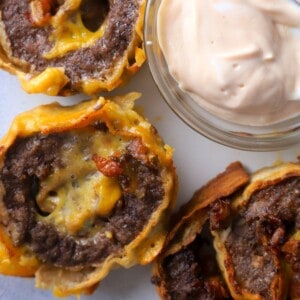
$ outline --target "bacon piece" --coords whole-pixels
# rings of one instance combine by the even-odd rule
[[[122,169],[119,163],[112,158],[107,158],[101,157],[96,154],[94,154],[92,158],[96,165],[98,170],[104,175],[108,177],[115,177],[121,174],[122,173]]]
[[[56,9],[58,5],[58,4],[57,0],[38,0],[40,1],[33,0],[30,5],[31,9],[30,19],[32,23],[38,26],[40,26],[44,25],[49,22],[51,17]]]

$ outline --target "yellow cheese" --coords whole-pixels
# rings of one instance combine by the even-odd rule
[[[54,43],[53,48],[47,53],[43,55],[46,59],[51,59],[63,56],[70,51],[74,51],[84,47],[87,47],[95,43],[95,41],[99,39],[103,36],[105,29],[105,23],[95,32],[90,31],[85,27],[83,23],[79,11],[73,17],[68,20],[59,23],[52,26],[55,26],[52,34],[50,37],[50,41]]]
[[[0,227],[0,273],[6,275],[30,276],[32,276],[40,265],[40,262],[33,256],[27,254],[24,247],[16,248],[14,246],[2,227]]]
[[[110,91],[112,90],[121,84],[122,80],[120,76],[123,71],[123,69],[121,68],[117,68],[118,74],[113,74],[120,78],[119,80],[108,83],[103,82],[96,79],[90,79],[86,80],[82,83],[83,89],[83,90],[86,94],[91,95],[95,93],[100,90],[104,89],[108,91]]]
[[[121,198],[122,192],[118,182],[115,180],[111,178],[106,177],[102,177],[104,178],[99,182],[97,184],[96,190],[98,190],[98,201],[96,209],[97,215],[102,216],[107,216],[111,212],[115,205],[117,201]]]
[[[54,96],[58,94],[58,93],[69,81],[68,77],[65,74],[63,68],[48,68],[38,75],[34,77],[29,77],[23,73],[19,73],[18,76],[21,83],[22,88],[29,94],[34,93],[46,93],[47,95]]]
[[[300,230],[296,231],[292,236],[291,239],[295,240],[296,241],[300,241]]]
[[[9,264],[10,262],[8,250],[6,246],[4,244],[0,243],[0,266],[2,266],[2,267]]]
[[[39,262],[35,256],[33,256],[21,255],[19,261],[20,266],[27,267],[37,268],[37,267],[39,264]]]
[[[91,226],[96,216],[107,216],[114,207],[116,202],[121,198],[121,190],[119,184],[115,179],[106,177],[99,172],[97,172],[91,176],[88,176],[78,181],[76,186],[72,186],[72,182],[69,182],[57,191],[58,204],[55,210],[48,219],[70,234],[74,234],[83,229],[84,230],[86,226]]]
[[[63,232],[71,234],[75,234],[81,230],[85,230],[87,226],[91,226],[97,216],[108,216],[121,196],[121,188],[115,178],[106,177],[102,173],[98,171],[95,163],[92,158],[94,154],[107,158],[113,155],[123,152],[127,144],[128,140],[121,136],[103,132],[90,128],[85,129],[76,131],[72,133],[73,140],[71,146],[63,150],[62,157],[62,163],[64,167],[56,170],[45,181],[41,182],[41,187],[37,199],[37,203],[42,210],[49,213],[47,217],[38,216],[38,219],[42,219],[53,224]]]

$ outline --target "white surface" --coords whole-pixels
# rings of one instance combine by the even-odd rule
[[[270,165],[279,160],[288,161],[295,161],[300,154],[300,143],[289,150],[278,152],[268,152],[262,153],[246,152],[225,147],[217,144],[201,136],[182,122],[163,101],[152,79],[147,66],[145,66],[124,89],[119,89],[116,93],[123,93],[127,91],[138,91],[143,93],[143,97],[136,104],[141,112],[154,124],[165,141],[175,149],[174,159],[179,179],[179,192],[177,205],[189,200],[194,191],[222,170],[231,162],[238,160],[244,163],[246,167],[253,171],[263,166]],[[138,266],[129,270],[119,269],[112,272],[101,284],[92,296],[83,296],[79,299],[85,300],[106,299],[112,300],[117,299],[143,300],[158,299],[154,286],[150,284],[151,266],[143,267]],[[28,95],[22,91],[16,78],[0,70],[0,135],[3,136],[8,129],[13,117],[18,113],[38,105],[48,103],[57,100],[66,105],[71,104],[81,99],[88,98],[84,95],[70,98],[53,98],[42,95]],[[45,291],[34,289],[34,280],[0,276],[0,300],[13,300],[18,299],[27,300],[56,299],[50,291]],[[76,297],[71,297],[67,299],[76,299]]]

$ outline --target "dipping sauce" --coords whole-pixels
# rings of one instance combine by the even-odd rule
[[[186,1],[178,0],[163,0],[159,9],[157,23],[159,43],[171,74],[178,83],[179,87],[190,95],[201,106],[215,115],[233,122],[257,126],[275,123],[300,115],[300,3],[295,0],[193,0]]]

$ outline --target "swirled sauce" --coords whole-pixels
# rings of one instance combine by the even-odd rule
[[[158,40],[170,72],[182,90],[190,94],[192,98],[207,110],[223,118],[239,123],[255,125],[271,124],[300,115],[300,4],[298,0],[191,0],[187,1],[175,0],[163,0],[159,9],[157,22],[158,30]]]

